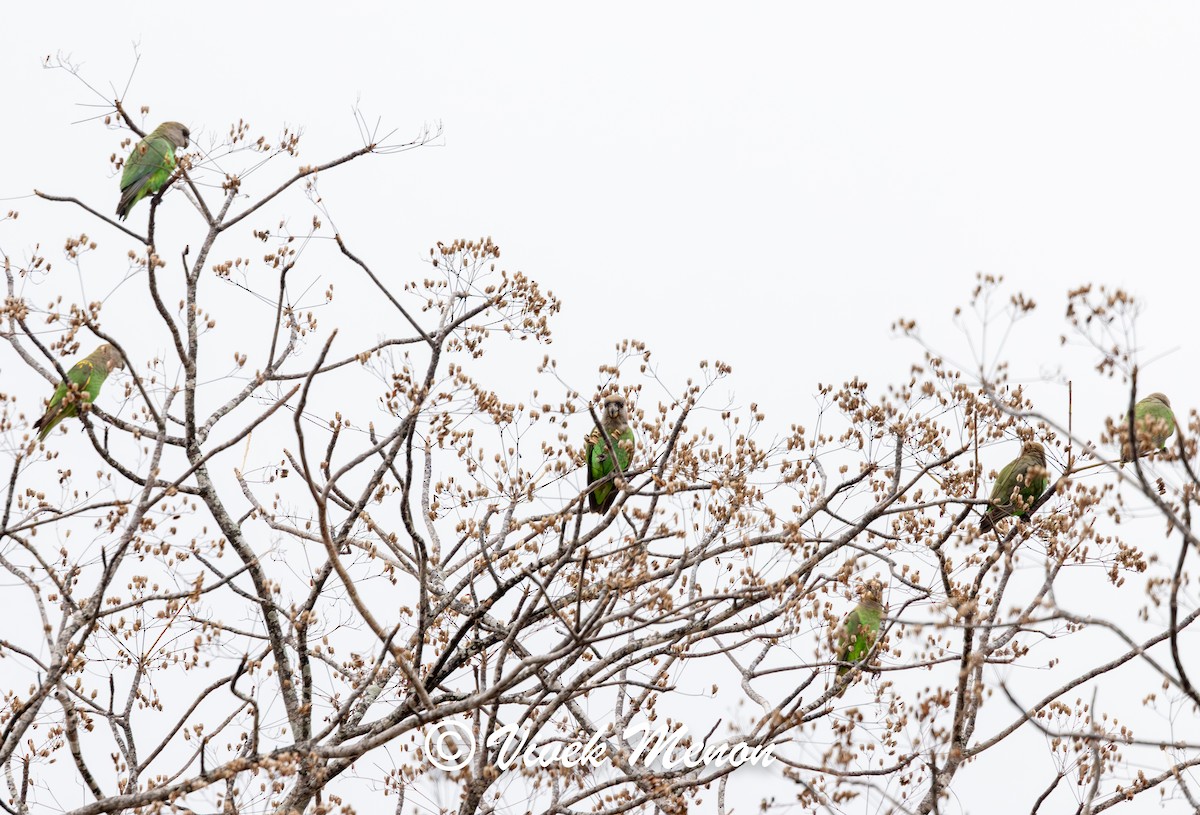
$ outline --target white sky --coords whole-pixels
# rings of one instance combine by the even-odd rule
[[[45,54],[69,53],[95,83],[125,83],[137,39],[143,58],[126,101],[153,108],[148,120],[182,119],[202,144],[242,116],[268,135],[286,123],[306,129],[303,158],[316,164],[358,145],[352,105],[407,137],[429,121],[445,125],[443,146],[365,162],[321,181],[337,224],[376,268],[420,275],[418,260],[436,240],[491,234],[504,250],[504,267],[528,272],[565,301],[551,350],[568,380],[585,392],[621,337],[646,340],[667,378],[681,383],[698,360],[720,358],[735,367],[730,389],[737,404],[758,401],[778,427],[812,420],[815,384],[861,375],[876,385],[902,381],[920,352],[888,330],[896,316],[916,317],[945,348],[957,347],[946,317],[968,297],[976,270],[1001,275],[1039,301],[1045,313],[1008,347],[1017,380],[1035,379],[1058,369],[1076,379],[1081,422],[1121,411],[1121,387],[1094,379],[1090,354],[1062,354],[1057,343],[1066,290],[1085,281],[1127,287],[1147,304],[1139,335],[1147,358],[1168,353],[1144,371],[1144,390],[1167,390],[1180,414],[1200,402],[1194,373],[1200,335],[1195,331],[1200,203],[1200,7],[1190,3],[822,4],[605,4],[586,8],[560,4],[379,5],[344,1],[293,14],[287,4],[158,4],[134,15],[87,4],[22,4],[7,9],[0,38],[1,198],[24,195],[33,187],[82,197],[107,212],[117,199],[107,160],[118,139],[95,124],[70,125],[90,113],[74,103],[96,101],[68,76],[40,68]],[[21,257],[38,238],[56,245],[63,230],[34,228],[39,218],[61,216],[50,204],[18,199],[21,221],[0,225],[0,249]],[[598,326],[586,309],[602,299],[622,305]],[[1058,401],[1061,387],[1037,391]],[[189,207],[177,194],[166,206]]]
[[[67,76],[41,71],[40,57],[60,50],[83,62],[93,81],[124,83],[136,37],[144,58],[128,98],[152,106],[151,121],[172,117],[218,132],[239,116],[271,135],[285,122],[306,127],[305,160],[318,161],[358,142],[350,112],[353,102],[407,136],[428,120],[445,123],[445,147],[371,163],[322,184],[340,226],[363,229],[338,185],[359,190],[363,172],[379,179],[366,206],[392,226],[400,263],[438,241],[490,233],[503,246],[506,262],[535,276],[566,301],[555,350],[585,373],[609,358],[616,336],[647,340],[669,371],[714,356],[734,364],[739,392],[752,394],[772,412],[786,411],[819,380],[842,380],[857,371],[879,382],[911,348],[887,348],[890,322],[901,313],[931,324],[964,300],[976,270],[1004,275],[1057,314],[1064,289],[1086,280],[1130,287],[1148,301],[1143,342],[1159,351],[1182,344],[1179,361],[1196,353],[1187,333],[1153,331],[1188,319],[1197,248],[1192,227],[1200,215],[1200,117],[1196,103],[1200,10],[1186,4],[959,4],[738,7],[608,3],[596,14],[556,6],[456,5],[453,14],[424,3],[401,10],[343,1],[316,14],[284,14],[279,6],[243,3],[230,13],[176,4],[143,16],[140,30],[93,3],[66,15],[32,3],[6,12],[9,43],[0,51],[1,97],[10,116],[0,138],[5,153],[44,154],[51,139],[59,166],[9,165],[0,179],[0,196],[23,194],[36,183],[62,191],[95,176],[95,202],[111,199],[106,160],[116,141],[95,125],[67,126],[85,112],[71,103],[91,101]],[[601,281],[625,306],[604,336],[566,330]]]

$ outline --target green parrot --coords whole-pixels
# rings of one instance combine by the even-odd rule
[[[79,401],[94,402],[104,382],[113,369],[125,367],[119,353],[112,345],[105,343],[83,359],[75,363],[67,373],[67,381],[60,383],[53,395],[43,415],[34,425],[34,429],[40,429],[38,440],[42,441],[59,422],[66,418],[78,416]],[[72,398],[67,398],[69,384],[74,386]]]
[[[1134,410],[1137,449],[1140,456],[1152,450],[1165,449],[1165,442],[1176,432],[1176,421],[1168,399],[1162,392],[1154,392],[1136,403]],[[1121,464],[1133,460],[1133,454],[1127,439],[1128,421],[1127,417],[1122,420],[1120,436],[1122,439]]]
[[[630,426],[625,400],[618,396],[611,396],[604,401],[601,423],[604,432],[610,439],[622,472],[628,470],[635,445],[633,432]],[[601,434],[600,428],[594,428],[585,441],[585,454],[589,485],[601,480],[614,471],[607,444]],[[590,512],[605,514],[615,500],[617,491],[614,483],[609,481],[592,489],[588,496]]]
[[[163,123],[136,144],[125,163],[121,181],[121,195],[116,212],[120,220],[124,221],[134,206],[147,195],[157,193],[167,182],[176,166],[175,148],[185,148],[189,145],[190,130],[179,122],[168,121]]]
[[[883,595],[883,586],[880,580],[873,578],[859,589],[861,601],[844,619],[835,633],[837,637],[836,648],[837,659],[844,663],[858,663],[864,660],[876,641],[885,609],[882,603]],[[842,677],[851,670],[851,665],[838,665],[837,676]],[[847,690],[848,685],[836,694],[840,698]]]
[[[1030,505],[1045,492],[1049,484],[1048,472],[1043,444],[1026,440],[1019,457],[1008,464],[1000,471],[989,498],[990,507],[980,526],[981,533],[992,530],[998,521],[1009,516],[1021,517],[1026,514]],[[1014,494],[1019,488],[1020,502],[1014,500]],[[1033,472],[1036,467],[1039,472]]]

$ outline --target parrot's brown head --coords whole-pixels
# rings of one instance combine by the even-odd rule
[[[610,396],[603,401],[603,408],[602,421],[606,429],[610,430],[622,427],[628,423],[627,405],[625,399],[620,396]]]
[[[860,592],[861,602],[866,605],[876,607],[882,607],[883,595],[884,588],[882,582],[877,578],[872,578],[860,587]]]
[[[178,148],[187,148],[189,144],[190,134],[190,129],[181,123],[173,121],[169,121],[160,124],[156,131],[166,138]]]
[[[110,373],[116,368],[125,369],[125,364],[120,354],[115,347],[108,343],[104,343],[97,348],[93,355],[99,361],[104,365],[107,372]]]
[[[1146,401],[1155,400],[1160,402],[1169,408],[1171,407],[1169,400],[1166,395],[1160,392],[1155,392],[1150,394],[1146,397]]]
[[[1035,458],[1041,466],[1045,466],[1045,453],[1044,446],[1038,442],[1028,441],[1023,445],[1022,452],[1022,456],[1031,456]]]

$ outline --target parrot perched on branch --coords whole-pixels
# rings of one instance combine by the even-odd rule
[[[1140,400],[1134,407],[1134,425],[1137,436],[1135,440],[1139,456],[1156,449],[1164,449],[1166,441],[1176,432],[1176,421],[1168,399],[1162,392],[1155,392]],[[1122,421],[1120,430],[1121,446],[1121,464],[1127,463],[1134,458],[1128,438],[1128,415]]]
[[[147,195],[159,192],[167,182],[176,166],[175,148],[185,148],[189,145],[190,130],[179,122],[168,121],[163,123],[136,144],[126,160],[121,180],[121,195],[116,212],[120,220],[124,221],[134,206]]]
[[[1044,447],[1038,442],[1026,441],[1019,457],[1008,464],[1000,472],[989,498],[990,507],[980,526],[981,533],[992,530],[997,522],[1008,516],[1024,517],[1033,502],[1044,493],[1049,484]],[[1014,499],[1014,492],[1019,491],[1019,499]]]
[[[635,444],[634,434],[630,426],[625,399],[613,395],[604,401],[601,425],[611,444],[622,472],[629,468]],[[589,485],[606,478],[614,469],[609,449],[600,428],[594,428],[585,441],[585,454]],[[611,480],[593,488],[588,495],[590,512],[605,513],[615,500],[617,492],[615,484]]]
[[[34,429],[40,429],[38,440],[43,441],[54,427],[65,418],[78,416],[80,400],[93,404],[104,382],[113,369],[125,367],[119,352],[111,345],[105,342],[88,356],[74,364],[67,373],[67,380],[59,384],[42,416],[34,425]]]
[[[837,631],[836,654],[839,661],[845,663],[858,663],[865,659],[877,639],[884,610],[882,602],[883,596],[883,586],[880,580],[873,578],[860,588],[861,601],[843,620]],[[851,665],[838,665],[837,676],[842,677],[851,670]],[[841,696],[845,693],[846,686],[836,695]]]

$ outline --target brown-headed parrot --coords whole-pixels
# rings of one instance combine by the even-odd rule
[[[622,472],[627,470],[632,459],[635,441],[629,419],[625,400],[619,396],[612,396],[604,400],[601,425],[615,453]],[[593,484],[606,478],[614,469],[609,447],[601,433],[601,428],[594,428],[585,441],[585,453],[589,484]],[[611,479],[594,487],[588,494],[590,512],[605,513],[616,499],[617,488]]]
[[[34,429],[41,429],[38,438],[41,442],[62,419],[78,416],[80,400],[93,403],[97,397],[104,382],[113,369],[125,367],[119,352],[110,344],[106,343],[101,345],[89,355],[72,366],[67,373],[67,380],[59,384],[42,416],[34,425]]]
[[[179,122],[170,121],[163,123],[136,144],[126,160],[121,180],[121,195],[116,212],[120,220],[125,220],[131,210],[141,199],[162,189],[176,167],[175,148],[185,148],[189,145],[190,130]]]
[[[1019,457],[1008,464],[1000,471],[989,498],[990,507],[980,526],[980,530],[985,532],[993,529],[998,521],[1009,516],[1023,517],[1033,502],[1044,493],[1049,484],[1049,480],[1044,448],[1039,442],[1026,441]]]
[[[837,631],[835,647],[837,658],[841,663],[858,663],[864,660],[874,645],[879,633],[884,612],[883,599],[883,586],[880,580],[872,578],[859,589],[861,601],[843,620]],[[837,666],[837,676],[840,678],[850,671],[852,666],[847,664]],[[837,695],[842,696],[845,692],[847,685]]]
[[[1155,392],[1140,400],[1134,407],[1134,424],[1136,435],[1136,445],[1139,457],[1151,451],[1165,448],[1165,442],[1176,432],[1176,421],[1168,399],[1162,392]],[[1128,441],[1128,417],[1122,420],[1119,433],[1122,440],[1121,462],[1126,463],[1133,459],[1133,452]]]

